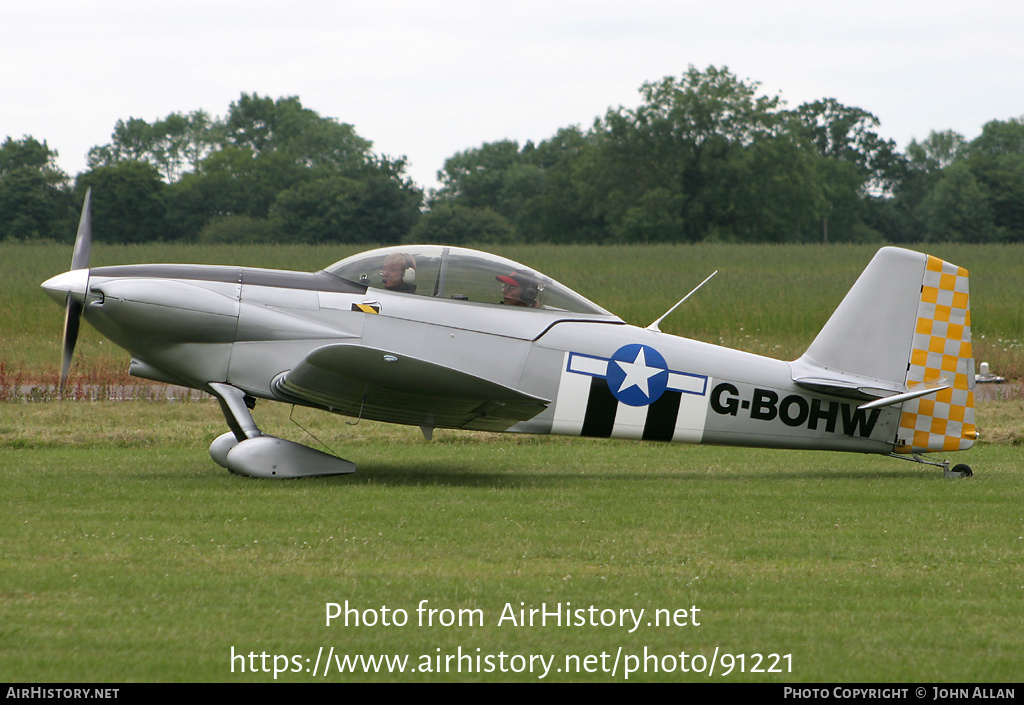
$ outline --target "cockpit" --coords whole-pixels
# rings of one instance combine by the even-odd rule
[[[612,314],[568,288],[534,270],[499,256],[465,248],[425,245],[411,245],[383,248],[357,254],[331,265],[325,271],[340,278],[374,288],[413,295],[480,304],[512,306],[526,310],[548,310],[607,316]]]

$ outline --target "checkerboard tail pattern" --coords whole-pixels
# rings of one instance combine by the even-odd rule
[[[899,453],[966,450],[972,446],[977,437],[974,410],[974,387],[975,371],[971,342],[968,279],[968,271],[929,255],[926,263],[916,324],[905,385],[911,390],[923,384],[952,383],[950,388],[904,403],[895,450]]]

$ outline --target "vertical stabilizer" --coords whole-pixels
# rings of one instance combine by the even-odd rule
[[[920,293],[927,255],[895,247],[884,247],[877,252],[801,359],[823,371],[839,372],[879,381],[879,387],[897,389],[905,382],[911,343],[919,311]]]
[[[892,405],[900,404],[901,416],[893,450],[898,453],[966,450],[977,438],[974,414],[974,362],[972,354],[967,270],[932,256],[888,246],[878,252],[800,360],[791,363],[794,381],[801,386],[824,392],[873,400],[872,407],[886,406],[885,398],[917,393],[922,395],[902,402],[894,399]]]

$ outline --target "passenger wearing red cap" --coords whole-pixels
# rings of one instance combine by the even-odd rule
[[[521,307],[538,308],[540,303],[537,299],[539,292],[539,285],[533,277],[521,273],[513,272],[508,275],[500,275],[495,277],[502,285],[502,299],[501,304]]]

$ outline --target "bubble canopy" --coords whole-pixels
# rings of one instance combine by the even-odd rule
[[[606,316],[614,315],[566,287],[536,271],[511,260],[492,254],[465,248],[429,245],[410,245],[382,248],[356,254],[327,267],[324,271],[343,279],[370,287],[396,292],[459,302],[495,305],[512,305],[529,310],[550,310]]]

